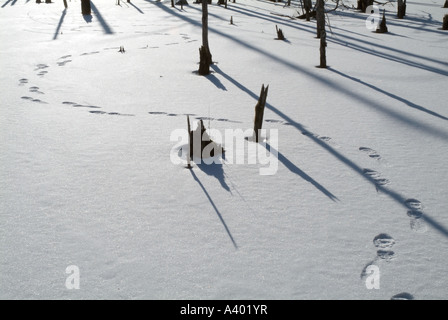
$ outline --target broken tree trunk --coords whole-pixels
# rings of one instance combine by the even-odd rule
[[[269,85],[265,88],[263,83],[261,90],[260,96],[258,101],[255,107],[254,128],[255,142],[259,143],[259,137],[260,131],[262,128],[263,119],[265,106],[268,92]]]
[[[446,14],[443,19],[443,23],[442,28],[444,30],[448,30],[448,14]]]
[[[306,21],[310,21],[310,12],[312,8],[312,0],[304,0],[304,8],[306,13],[305,14]]]
[[[386,23],[385,10],[383,10],[383,16],[378,28],[376,29],[376,33],[387,33],[388,31],[388,27],[387,29]]]
[[[199,75],[207,75],[211,72],[209,68],[212,63],[212,56],[209,48],[208,35],[208,5],[207,1],[202,1],[202,47],[199,49],[200,55],[199,72],[198,70]]]
[[[317,0],[316,7],[316,23],[317,29],[316,27],[317,33],[317,38],[320,38],[321,36],[322,31],[325,29],[325,19],[324,4],[324,0]]]
[[[214,157],[219,154],[224,152],[223,148],[212,140],[206,131],[204,124],[202,118],[198,123],[196,130],[192,131],[189,126],[189,144],[190,142],[189,151],[190,159],[194,159],[195,156],[201,159],[201,160],[205,158]]]
[[[443,8],[448,8],[448,0],[446,0],[444,5]]]
[[[398,0],[397,5],[397,18],[399,19],[403,19],[406,13],[406,1],[404,0]]]
[[[327,68],[326,57],[326,48],[327,44],[326,39],[326,33],[325,29],[324,29],[321,34],[320,43],[320,68]]]
[[[276,24],[277,38],[277,40],[285,40],[284,34],[283,33],[281,29],[280,30]]]
[[[64,6],[67,10],[68,7],[67,0],[63,0],[64,4]]]
[[[187,160],[187,168],[192,168],[191,163],[191,158],[193,150],[192,146],[191,131],[191,127],[190,122],[189,115],[187,115],[187,121],[188,133],[189,139],[188,137],[189,149],[189,153],[188,151],[186,156]]]
[[[206,47],[202,46],[201,46],[199,50],[200,58],[198,74],[204,76],[210,74],[210,54]]]
[[[83,15],[91,15],[91,5],[90,0],[81,0],[81,4],[82,12]]]

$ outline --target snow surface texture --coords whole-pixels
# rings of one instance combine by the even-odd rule
[[[298,1],[290,7],[268,1],[240,0],[226,8],[214,4],[209,7],[210,47],[215,62],[210,77],[197,76],[201,35],[201,9],[199,5],[171,8],[170,1],[133,0],[117,6],[114,1],[92,0],[92,16],[81,16],[80,0],[70,0],[66,11],[61,1],[39,5],[30,0],[2,0],[0,11],[0,92],[0,181],[0,299],[448,299],[448,103],[447,83],[448,69],[448,31],[442,31],[443,1],[419,0],[407,1],[407,14],[404,20],[396,20],[396,3],[385,4],[388,34],[377,34],[366,28],[367,15],[344,7],[329,13],[327,60],[329,69],[319,69],[319,48],[315,23],[286,17],[298,15]],[[214,165],[194,164],[192,171],[169,161],[175,143],[169,137],[175,129],[186,129],[186,113],[195,124],[201,118],[208,129],[250,129],[261,84],[269,85],[264,128],[278,130],[278,172],[273,175],[259,175],[260,164],[235,165],[226,160]],[[71,265],[79,268],[79,289],[66,288],[70,275]],[[367,289],[372,265],[379,271],[379,289]],[[286,41],[276,41],[276,25],[283,30]]]

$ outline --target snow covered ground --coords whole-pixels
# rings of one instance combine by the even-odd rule
[[[0,17],[0,182],[0,299],[390,299],[394,297],[421,299],[448,299],[448,150],[447,31],[441,31],[443,1],[417,0],[407,2],[407,17],[402,20],[395,19],[396,3],[386,4],[388,34],[377,34],[365,28],[366,15],[344,7],[329,13],[327,58],[329,69],[319,69],[319,40],[315,38],[315,23],[286,17],[297,16],[298,2],[289,7],[268,1],[240,0],[225,7],[209,5],[210,47],[215,62],[210,77],[197,76],[201,35],[201,5],[171,8],[170,1],[133,0],[117,6],[114,1],[92,0],[92,17],[81,16],[80,0],[70,0],[66,11],[62,2],[38,5],[32,0],[1,0]],[[186,113],[194,123],[202,116],[208,129],[252,129],[254,110],[262,84],[269,85],[264,128],[278,131],[278,169],[274,175],[260,175],[261,164],[235,164],[228,158],[216,165],[195,164],[191,171],[169,159],[177,144],[169,138],[175,130],[187,128]],[[67,289],[73,275],[65,271],[70,265],[79,269],[79,289]],[[282,29],[287,41],[276,41],[275,25]],[[380,288],[368,289],[373,280]]]

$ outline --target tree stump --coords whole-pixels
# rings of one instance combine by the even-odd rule
[[[202,161],[203,157],[204,149],[211,144],[214,144],[210,150],[210,157],[215,157],[215,150],[222,153],[225,152],[223,148],[212,140],[206,131],[202,118],[198,123],[196,130],[192,131],[190,128],[189,117],[188,119],[189,141],[189,156],[192,160],[196,154]]]
[[[63,0],[65,9],[69,8],[68,7],[67,0]]]
[[[186,156],[187,160],[187,168],[191,169],[192,168],[191,163],[191,158],[193,150],[192,145],[191,128],[190,122],[189,115],[187,115],[187,124],[189,139],[188,141],[189,145],[189,153],[188,151]]]
[[[388,29],[386,25],[385,10],[383,10],[383,16],[378,28],[376,29],[376,33],[387,33],[388,31]]]
[[[397,13],[397,18],[399,19],[403,19],[406,13],[406,4],[405,0],[398,0]]]
[[[443,8],[448,8],[448,0],[446,0],[444,5]]]
[[[36,3],[40,4],[41,2],[41,0],[36,0]]]
[[[316,5],[316,24],[317,38],[320,38],[321,36],[322,31],[326,30],[325,29],[325,19],[324,4],[324,0],[317,0]]]
[[[443,19],[443,23],[442,28],[444,30],[448,30],[448,14],[446,14]]]
[[[261,90],[260,96],[258,101],[255,107],[254,128],[255,142],[259,142],[259,132],[262,128],[263,119],[264,115],[264,111],[267,97],[269,85],[265,88],[263,83]]]
[[[210,52],[208,51],[206,47],[202,46],[201,46],[199,50],[200,58],[198,74],[204,76],[210,74],[211,56]]]
[[[277,38],[275,39],[280,40],[285,40],[284,34],[283,33],[281,29],[280,30],[276,24]]]
[[[81,0],[81,4],[82,12],[83,15],[91,15],[91,5],[90,0]]]
[[[327,45],[326,38],[326,32],[324,29],[321,33],[320,44],[320,68],[327,68],[326,57],[326,49]]]
[[[312,8],[312,0],[304,0],[304,8],[306,13],[305,14],[306,21],[310,21],[310,12]]]

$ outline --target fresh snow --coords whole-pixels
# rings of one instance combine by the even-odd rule
[[[206,77],[197,76],[201,35],[201,6],[190,2],[190,6],[171,8],[170,1],[133,0],[116,5],[115,1],[93,0],[92,17],[83,17],[79,0],[68,1],[67,11],[61,2],[36,4],[33,0],[2,0],[0,11],[0,103],[0,299],[390,299],[394,297],[421,299],[448,299],[448,169],[448,92],[448,31],[441,30],[443,15],[448,13],[441,0],[408,0],[406,19],[396,20],[396,2],[385,5],[389,34],[377,34],[365,28],[368,15],[341,6],[327,15],[327,69],[319,69],[319,48],[315,22],[288,18],[299,14],[297,0],[290,7],[269,1],[239,0],[225,8],[214,4],[209,6],[209,40],[213,59],[212,74]],[[251,129],[261,84],[269,85],[264,128],[278,131],[278,171],[272,175],[260,175],[261,164],[235,164],[228,158],[214,165],[194,164],[191,170],[171,162],[170,154],[177,154],[179,142],[169,139],[175,130],[187,128],[186,113],[195,125],[201,116],[208,130]],[[79,289],[68,289],[72,274],[69,265],[79,269]],[[379,272],[379,289],[369,289],[371,265]],[[287,41],[276,41],[275,25],[282,29]],[[356,1],[343,1],[350,8]],[[327,10],[335,6],[327,1]]]

